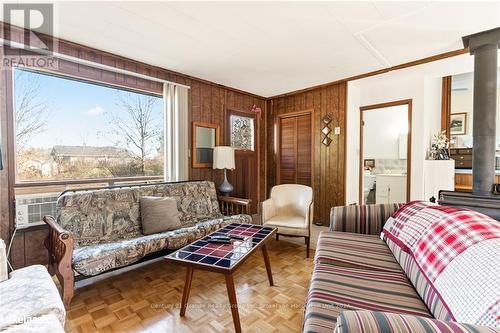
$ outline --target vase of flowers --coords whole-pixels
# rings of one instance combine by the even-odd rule
[[[449,140],[447,136],[445,131],[435,134],[433,137],[430,155],[431,153],[431,159],[438,160],[446,160],[450,159],[448,150],[449,148]]]

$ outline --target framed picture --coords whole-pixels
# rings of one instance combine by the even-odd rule
[[[450,115],[450,135],[464,135],[466,134],[467,118],[467,113],[454,113]]]
[[[373,159],[365,159],[364,162],[364,169],[367,170],[371,170],[375,168],[375,160]]]

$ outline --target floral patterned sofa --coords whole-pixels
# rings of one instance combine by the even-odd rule
[[[93,276],[132,264],[156,254],[160,255],[166,251],[180,248],[232,222],[251,223],[251,216],[244,214],[222,216],[218,199],[223,201],[220,206],[228,208],[228,197],[218,198],[213,181],[193,181],[187,182],[169,183],[66,192],[59,197],[57,203],[57,217],[45,216],[44,220],[51,228],[45,244],[49,252],[49,272],[56,274],[63,288],[63,299],[65,306],[69,306],[73,293],[75,272],[81,276]],[[176,199],[182,227],[176,230],[148,235],[141,234],[141,222],[139,201],[142,196],[172,197]],[[249,201],[234,198],[240,209],[236,209],[232,202],[232,212],[248,212]]]
[[[320,233],[315,258],[315,263],[307,300],[303,332],[362,332],[369,333],[388,332],[408,333],[415,332],[500,332],[500,222],[474,211],[447,207],[420,201],[406,204],[349,206],[332,208],[330,230]]]

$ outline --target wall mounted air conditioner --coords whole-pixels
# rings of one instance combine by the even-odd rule
[[[51,215],[55,216],[56,210],[56,203],[60,193],[40,193],[36,194],[16,195],[16,227],[21,228],[38,224],[43,224],[43,216],[47,215]]]

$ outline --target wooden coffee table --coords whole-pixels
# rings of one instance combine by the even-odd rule
[[[241,333],[241,326],[238,309],[235,289],[233,277],[233,273],[249,256],[260,248],[262,251],[270,285],[273,286],[273,278],[268,254],[266,246],[266,242],[276,233],[277,229],[257,225],[233,223],[227,226],[222,228],[203,238],[192,243],[165,257],[167,261],[179,264],[187,267],[187,271],[186,276],[181,305],[180,316],[184,316],[186,311],[194,269],[211,271],[220,273],[224,275],[236,333]],[[233,239],[231,244],[208,243],[207,240],[211,235],[231,235],[245,238],[241,240],[237,239]]]

